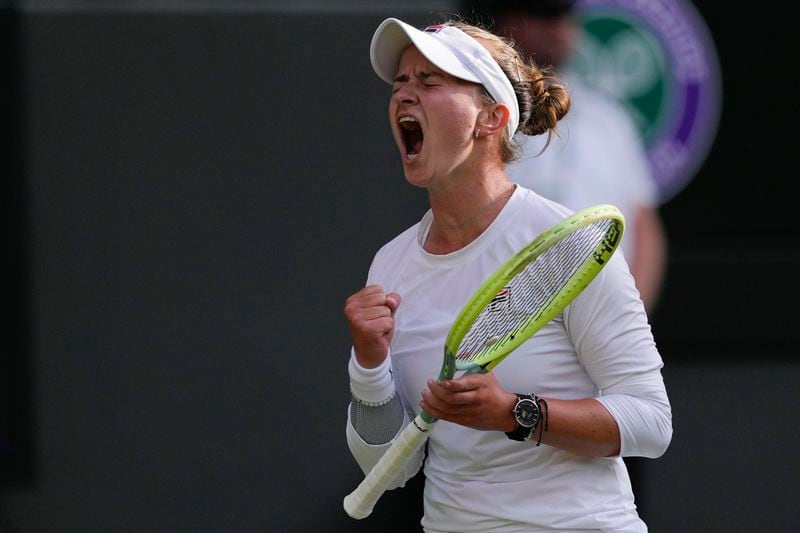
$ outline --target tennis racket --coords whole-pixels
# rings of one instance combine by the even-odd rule
[[[447,335],[439,380],[452,379],[458,370],[466,373],[489,372],[520,345],[546,324],[576,298],[606,264],[619,245],[624,227],[624,218],[615,206],[604,204],[579,211],[539,235],[493,273],[471,297],[460,312]],[[424,444],[438,419],[423,410],[395,439],[392,445],[370,471],[356,489],[344,498],[344,509],[352,518],[361,519],[367,517],[380,497],[405,463]]]

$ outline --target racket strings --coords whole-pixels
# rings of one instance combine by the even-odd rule
[[[565,237],[532,261],[506,284],[481,312],[459,345],[456,357],[459,362],[474,362],[500,347],[507,341],[512,340],[517,333],[541,316],[577,273],[586,260],[602,242],[611,225],[611,220],[601,220],[580,228]]]

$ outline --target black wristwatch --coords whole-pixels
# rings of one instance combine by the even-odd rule
[[[541,410],[535,395],[529,394],[521,394],[517,393],[518,400],[512,411],[518,425],[516,429],[510,432],[505,432],[509,439],[519,441],[523,441],[529,438],[536,427],[541,417]]]

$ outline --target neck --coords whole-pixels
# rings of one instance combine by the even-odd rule
[[[462,248],[476,239],[488,228],[498,215],[512,195],[516,187],[513,183],[503,180],[499,187],[493,188],[492,192],[469,198],[455,198],[451,200],[451,210],[441,205],[437,208],[432,200],[432,206],[434,217],[424,247],[427,252],[435,254],[444,254],[453,252]]]

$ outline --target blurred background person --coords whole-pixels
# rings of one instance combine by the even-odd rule
[[[574,12],[575,0],[467,0],[463,11],[466,17],[487,26],[499,35],[512,38],[539,66],[552,66],[561,79],[565,80],[573,98],[573,106],[568,116],[559,124],[557,136],[553,136],[548,146],[546,136],[529,137],[519,142],[523,147],[523,157],[507,168],[509,177],[514,181],[574,210],[601,203],[609,203],[619,207],[626,219],[626,233],[623,239],[622,248],[647,311],[652,314],[656,307],[666,270],[667,238],[659,213],[656,187],[653,180],[643,141],[627,111],[614,99],[584,84],[569,64],[581,33]]]

